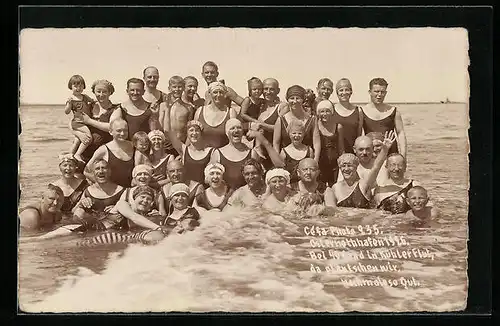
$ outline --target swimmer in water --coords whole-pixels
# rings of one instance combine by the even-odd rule
[[[271,211],[280,212],[292,199],[292,198],[297,192],[289,187],[290,183],[290,173],[286,170],[282,168],[275,168],[267,171],[265,179],[267,185],[269,189],[269,193],[263,203],[262,207]]]
[[[429,205],[428,207],[429,199],[426,189],[420,186],[415,186],[408,190],[406,200],[407,203],[411,209],[405,213],[405,217],[420,222],[428,222],[429,220],[433,220],[439,217],[440,213],[438,209]]]
[[[173,210],[170,215],[168,215],[162,223],[163,226],[167,228],[168,232],[183,233],[186,231],[191,231],[196,227],[200,225],[199,220],[200,220],[200,216],[197,210],[189,205],[189,197],[191,191],[187,185],[183,183],[176,183],[170,187],[168,196],[172,205]]]

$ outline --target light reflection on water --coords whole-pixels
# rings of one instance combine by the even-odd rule
[[[308,219],[289,219],[259,211],[231,213],[205,217],[201,227],[189,234],[167,238],[160,244],[148,247],[137,245],[96,248],[80,248],[75,246],[77,238],[60,239],[20,244],[20,306],[30,311],[80,311],[84,310],[107,311],[405,311],[440,311],[461,309],[465,305],[467,285],[466,265],[468,166],[466,154],[467,143],[463,123],[463,106],[447,107],[451,112],[430,118],[431,111],[440,109],[426,106],[400,107],[405,120],[409,145],[408,176],[419,181],[428,189],[433,201],[444,214],[431,228],[416,228],[400,218],[388,216],[381,212],[361,210],[343,210],[336,217]],[[404,236],[412,248],[428,249],[435,254],[435,259],[386,259],[399,268],[399,272],[356,273],[361,279],[374,277],[416,279],[422,286],[408,288],[367,286],[345,288],[340,278],[352,278],[355,274],[338,272],[317,274],[310,271],[311,263],[323,266],[330,264],[381,264],[373,260],[345,258],[323,262],[311,259],[309,255],[311,237],[304,234],[303,227],[309,225],[328,226],[339,220],[349,226],[377,224],[384,234]],[[50,110],[41,108],[28,113],[21,108],[23,123],[21,169],[22,203],[32,201],[45,184],[57,178],[57,153],[70,147],[71,141],[67,128],[51,128],[40,122]],[[57,123],[66,126],[65,114],[52,114]],[[37,139],[30,136],[35,130]],[[342,239],[346,237],[330,237],[330,239]],[[346,251],[354,254],[355,248]]]

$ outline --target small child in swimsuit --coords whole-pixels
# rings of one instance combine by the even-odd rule
[[[419,222],[426,222],[433,219],[437,218],[439,215],[439,211],[436,207],[428,206],[429,198],[426,189],[420,186],[415,186],[408,190],[406,200],[411,209],[405,213],[405,217],[410,218]]]
[[[264,102],[265,104],[265,99],[261,97],[263,93],[263,83],[260,79],[256,77],[252,77],[248,82],[248,86],[249,96],[244,99],[241,105],[241,116],[244,122],[259,122],[258,118],[263,108]]]
[[[86,148],[90,145],[92,137],[90,130],[84,123],[83,125],[82,114],[84,113],[92,118],[93,116],[94,101],[88,96],[82,93],[86,86],[83,77],[79,75],[73,75],[68,82],[68,87],[72,92],[66,103],[65,110],[65,114],[74,113],[73,117],[70,123],[70,128],[75,137],[71,151],[74,155],[75,159],[81,162],[84,162],[82,155]]]
[[[199,220],[200,216],[197,210],[193,207],[188,206],[188,200],[190,191],[188,186],[182,183],[176,183],[170,188],[169,195],[170,201],[173,207],[172,213],[166,217],[162,224],[169,229],[169,232],[180,233],[193,230],[196,227],[200,225]]]
[[[285,168],[290,174],[291,179],[290,183],[294,183],[299,181],[297,170],[298,165],[301,160],[307,157],[314,158],[314,152],[312,148],[304,144],[303,143],[305,127],[304,123],[301,121],[296,119],[292,119],[287,127],[287,131],[291,140],[290,144],[282,149],[280,155],[285,162]]]
[[[134,160],[134,165],[137,166],[143,164],[147,164],[151,165],[151,162],[149,158],[151,144],[147,133],[143,131],[138,131],[133,135],[132,142],[135,149]]]

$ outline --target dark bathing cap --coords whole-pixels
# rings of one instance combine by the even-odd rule
[[[305,94],[306,92],[304,88],[299,85],[294,85],[290,87],[289,87],[286,94],[286,97],[287,101],[290,97],[294,96],[298,96],[302,98],[303,99],[305,98]]]
[[[150,196],[154,199],[155,197],[155,192],[151,187],[147,186],[139,186],[135,189],[134,190],[132,195],[133,199],[134,199],[138,198],[136,197],[142,194],[146,194]]]

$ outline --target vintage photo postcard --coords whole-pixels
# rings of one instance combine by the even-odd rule
[[[468,34],[465,28],[44,28],[19,31],[21,148],[19,167],[21,195],[19,206],[19,307],[22,312],[446,312],[465,310],[467,302],[469,151],[469,117]]]

